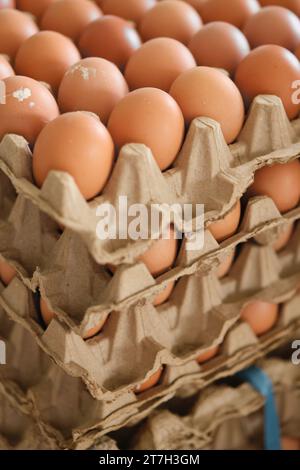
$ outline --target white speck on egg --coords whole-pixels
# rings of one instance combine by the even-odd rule
[[[69,73],[74,73],[77,71],[80,73],[84,80],[89,80],[91,76],[96,77],[96,69],[91,67],[85,67],[80,64],[77,64],[69,70]]]
[[[15,90],[12,94],[12,96],[18,100],[20,102],[22,102],[30,97],[31,97],[32,93],[30,89],[28,88],[21,88],[17,90]]]
[[[29,104],[29,107],[32,108],[35,106],[35,102],[31,101]]]

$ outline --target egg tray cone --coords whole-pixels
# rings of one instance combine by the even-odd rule
[[[264,407],[265,399],[248,384],[243,383],[235,387],[228,385],[217,385],[209,387],[193,397],[193,405],[178,414],[178,409],[183,406],[184,401],[177,400],[168,404],[168,409],[153,412],[134,436],[131,443],[130,447],[137,450],[162,450],[166,449],[179,450],[222,450],[263,449],[264,419]],[[262,368],[272,381],[281,425],[282,436],[300,437],[300,370],[289,361],[271,358],[259,361],[257,365]],[[173,407],[177,410],[176,414],[172,411]]]
[[[129,240],[102,240],[97,237],[96,229],[99,218],[96,214],[96,207],[103,202],[115,205],[118,215],[118,205],[119,197],[128,196],[128,205],[135,203],[143,204],[150,210],[151,204],[205,204],[205,223],[221,219],[229,212],[251,184],[256,170],[271,163],[282,163],[296,159],[300,154],[300,119],[289,122],[280,99],[273,96],[263,95],[255,99],[244,127],[235,145],[227,146],[218,123],[208,118],[199,118],[192,123],[182,149],[172,168],[164,173],[160,171],[149,149],[142,145],[132,144],[125,146],[121,151],[110,179],[102,195],[88,203],[83,198],[72,177],[66,173],[51,171],[42,188],[38,189],[33,183],[32,168],[32,155],[26,142],[21,136],[9,135],[5,136],[0,145],[0,169],[8,176],[16,190],[34,203],[44,212],[60,224],[79,234],[94,259],[100,264],[131,264],[153,244],[153,239],[133,241]]]
[[[298,220],[300,216],[300,207],[282,216],[271,199],[263,196],[250,199],[246,208],[238,233],[220,244],[214,239],[209,230],[205,230],[203,237],[203,249],[188,251],[184,242],[177,256],[175,267],[155,280],[143,262],[121,265],[112,276],[108,269],[94,261],[81,237],[70,229],[60,234],[54,221],[23,195],[16,195],[13,190],[8,196],[0,198],[0,208],[6,206],[10,211],[3,213],[3,217],[0,221],[0,256],[16,269],[19,277],[26,286],[34,292],[39,289],[49,308],[57,313],[58,317],[77,333],[83,336],[111,312],[127,310],[140,301],[152,301],[171,282],[178,281],[184,277],[196,273],[207,274],[216,270],[222,261],[234,251],[237,246],[252,238],[263,246],[272,244],[284,229]],[[5,182],[9,185],[9,182],[2,173]],[[298,264],[291,259],[297,269]]]
[[[78,338],[74,339],[73,333],[66,334],[62,324],[54,319],[45,333],[38,322],[31,293],[19,279],[15,279],[10,286],[2,291],[1,302],[0,332],[7,346],[7,366],[0,366],[0,390],[9,396],[12,402],[35,419],[42,430],[60,448],[88,449],[104,435],[130,424],[135,424],[150,414],[152,410],[169,401],[183,386],[192,393],[196,389],[202,389],[219,379],[227,377],[244,368],[285,342],[300,325],[299,308],[300,294],[295,292],[299,284],[299,274],[284,282],[274,283],[254,295],[238,301],[239,306],[255,298],[282,303],[279,321],[272,331],[258,339],[247,324],[240,322],[234,324],[224,339],[219,355],[209,362],[200,366],[194,358],[208,348],[199,342],[197,354],[194,350],[182,360],[167,361],[173,355],[166,349],[160,351],[154,337],[141,341],[144,348],[133,346],[135,356],[128,354],[128,330],[126,342],[119,343],[109,340],[111,356],[107,362],[96,341],[85,343],[79,339],[90,352],[80,351],[80,358],[86,361],[85,365],[76,363],[76,350]],[[133,391],[134,386],[150,376],[162,363],[165,369],[158,385],[148,391],[137,396]],[[97,367],[102,375],[102,387],[95,383],[93,367]],[[130,322],[132,330],[139,322],[142,311],[138,311],[138,318],[131,312]],[[55,351],[51,348],[55,337],[58,345]],[[226,308],[231,309],[234,304],[225,303]],[[217,341],[210,331],[212,344]],[[126,312],[122,312],[126,323]],[[231,296],[227,285],[226,293]],[[209,302],[203,302],[208,309]],[[132,366],[128,372],[129,360]],[[160,329],[164,325],[160,319]]]

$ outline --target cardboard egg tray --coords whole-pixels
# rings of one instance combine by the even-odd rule
[[[280,292],[280,285],[278,283],[276,297],[273,288],[264,290],[260,293],[259,298],[268,299],[272,292],[273,300],[283,302],[279,321],[273,330],[259,339],[255,337],[249,326],[241,321],[235,324],[224,339],[219,355],[209,362],[201,366],[194,360],[187,360],[179,365],[174,364],[166,365],[160,383],[155,387],[139,395],[132,392],[133,384],[152,374],[146,368],[152,369],[165,362],[161,354],[152,365],[147,358],[147,342],[143,342],[145,350],[139,349],[135,353],[138,359],[145,362],[138,368],[133,361],[133,355],[129,356],[126,350],[113,348],[118,357],[118,363],[102,366],[104,375],[111,368],[110,375],[103,384],[109,383],[116,386],[115,392],[93,387],[87,370],[82,370],[73,358],[74,341],[64,342],[66,364],[62,364],[58,356],[52,352],[50,360],[49,350],[41,339],[42,328],[38,324],[35,317],[36,313],[32,310],[31,317],[27,317],[26,308],[34,304],[28,298],[29,290],[16,278],[9,287],[2,292],[1,305],[5,308],[0,313],[0,333],[7,346],[7,365],[0,366],[0,393],[8,397],[16,408],[34,418],[44,435],[54,442],[57,447],[64,449],[87,449],[93,447],[104,435],[130,424],[135,424],[150,414],[152,410],[169,401],[178,391],[186,386],[190,393],[204,388],[216,380],[227,377],[244,368],[285,342],[300,327],[299,292],[295,293],[290,280],[288,289]],[[95,350],[87,359],[93,357],[99,362],[104,358]],[[7,303],[7,299],[14,300],[23,312],[17,311],[12,305]],[[132,376],[128,377],[128,363],[131,363]],[[88,390],[81,379],[73,376],[81,376],[88,386]],[[136,331],[135,324],[131,323],[132,331]],[[22,291],[17,287],[18,295],[15,291],[16,286],[22,286]],[[125,380],[132,385],[124,386]],[[9,290],[15,294],[7,296]],[[131,347],[129,343],[127,334],[127,347]],[[60,322],[54,321],[50,326]],[[98,398],[93,398],[91,393]]]
[[[193,405],[189,405],[188,412],[184,406],[184,412],[175,414],[172,410],[172,406],[177,410],[183,407],[184,402],[177,399],[175,403],[170,402],[169,408],[154,412],[144,423],[132,440],[130,448],[145,450],[161,450],[165,449],[176,450],[196,450],[201,449],[220,450],[224,449],[231,450],[246,450],[263,449],[264,421],[263,416],[264,398],[248,384],[244,383],[236,387],[225,385],[211,386],[193,398]],[[276,359],[269,359],[258,362],[258,366],[262,368],[272,381],[281,425],[281,436],[300,437],[300,368],[287,361]]]

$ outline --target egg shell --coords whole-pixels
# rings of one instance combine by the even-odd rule
[[[0,54],[6,54],[13,60],[18,50],[24,41],[25,41],[31,36],[38,32],[38,27],[31,17],[27,14],[14,9],[2,9],[0,12]]]
[[[227,275],[234,261],[235,255],[235,250],[233,250],[220,264],[217,270],[217,276],[220,280],[221,279]]]
[[[266,333],[273,328],[276,323],[278,319],[279,313],[279,306],[275,304],[259,301],[254,301],[249,304],[243,309],[241,313],[241,317],[245,322],[249,324],[252,329],[257,336],[260,336]]]
[[[167,169],[174,161],[180,149],[184,135],[184,119],[180,110],[176,102],[173,98],[163,91],[155,88],[141,88],[130,93],[119,102],[114,109],[110,117],[108,124],[108,128],[118,149],[128,143],[139,143],[144,144],[150,148],[161,170]]]
[[[227,143],[232,143],[238,135],[244,123],[244,106],[242,96],[232,80],[219,70],[208,67],[197,67],[181,74],[175,81],[170,90],[170,94],[178,103],[183,113],[187,125],[189,125],[194,118],[201,117],[208,117],[213,119],[220,123],[223,134]]]
[[[196,66],[196,63],[190,51],[183,44],[176,40],[171,38],[155,38],[145,43],[138,49],[134,53],[128,61],[125,71],[125,78],[131,90],[146,87],[153,87],[168,91],[175,80],[181,73]]]
[[[59,88],[58,97],[59,108],[63,112],[77,111],[79,110],[92,112],[98,115],[102,122],[106,124],[112,111],[115,106],[129,91],[126,81],[117,66],[105,59],[99,58],[85,58],[71,67],[64,76]]]
[[[218,21],[220,22],[213,22],[203,26],[193,37],[189,44],[189,48],[193,55],[198,65],[220,68],[226,70],[231,74],[234,73],[238,65],[250,51],[249,43],[246,38],[240,30],[231,24]]]
[[[211,233],[218,242],[221,242],[235,234],[238,228],[240,222],[241,214],[241,204],[239,200],[235,205],[233,209],[223,218],[219,220],[208,225],[208,228]]]
[[[101,5],[105,14],[109,14],[113,15],[138,23],[149,9],[156,5],[156,0],[103,0]]]
[[[162,375],[163,369],[162,367],[156,372],[148,379],[136,387],[134,390],[135,393],[138,394],[142,393],[152,388],[156,385],[157,385]]]
[[[41,31],[24,42],[16,55],[15,66],[16,73],[25,75],[40,81],[48,83],[54,91],[56,91],[65,73],[69,67],[80,60],[80,54],[76,47],[70,39],[59,33],[52,31]]]
[[[169,37],[177,40],[187,45],[192,37],[202,26],[202,21],[196,10],[188,4],[177,0],[166,0],[160,2],[145,14],[139,24],[139,31],[144,41],[159,37]]]
[[[169,299],[173,291],[175,286],[175,282],[171,282],[169,283],[168,283],[164,290],[156,296],[153,302],[153,305],[156,306],[162,305],[164,303]]]
[[[8,286],[16,275],[17,274],[15,268],[13,267],[8,263],[4,260],[0,260],[0,278],[4,285]]]
[[[41,15],[42,15],[49,5],[58,0],[17,0],[17,8],[26,12],[30,13],[39,19]]]
[[[260,0],[261,7],[262,6],[276,5],[284,7],[292,11],[299,17],[300,15],[300,0]]]
[[[210,349],[206,352],[198,356],[196,359],[199,364],[203,364],[203,363],[207,362],[216,356],[218,356],[217,355],[219,351],[219,346],[217,346]]]
[[[203,6],[207,0],[181,0],[184,1],[186,3],[190,4],[199,14],[201,17],[202,11]]]
[[[82,194],[87,199],[91,199],[101,192],[107,181],[112,169],[114,158],[114,147],[111,137],[106,129],[99,119],[85,112],[64,113],[46,126],[41,133],[35,144],[33,155],[33,175],[38,186],[41,187],[45,180],[50,170],[65,171],[72,175]]]
[[[260,9],[260,6],[257,0],[210,0],[205,2],[201,8],[201,15],[204,22],[207,23],[214,21],[222,21],[233,24],[239,28],[242,28],[248,19]]]
[[[106,15],[89,24],[80,37],[79,42],[79,49],[84,57],[91,56],[104,58],[112,62],[122,69],[124,68],[134,51],[140,47],[141,43],[140,37],[133,24],[121,18],[111,15]]]
[[[294,13],[285,8],[278,6],[271,6],[262,9],[250,18],[245,25],[243,31],[250,44],[251,48],[255,48],[262,45],[269,44],[275,44],[286,48],[293,51],[300,42],[300,20]]]
[[[44,85],[28,77],[16,76],[12,76],[3,80],[6,90],[6,104],[0,106],[0,141],[5,134],[12,133],[22,135],[30,144],[34,144],[37,137],[45,125],[50,121],[56,118],[59,114],[58,106],[53,96]]]
[[[275,164],[271,166],[266,166],[255,172],[254,182],[248,190],[248,197],[260,195],[264,195],[272,198],[278,209],[282,214],[292,209],[298,205],[300,198],[300,164],[298,160],[283,164]]]
[[[296,81],[300,79],[300,65],[298,60],[291,52],[286,49],[276,45],[264,45],[255,49],[248,54],[239,65],[235,74],[235,82],[243,95],[246,105],[249,106],[253,99],[260,94],[270,94],[275,95],[281,98],[287,114],[290,119],[296,118],[300,110],[300,103],[293,103],[292,99],[294,90],[291,85]]]
[[[162,238],[154,242],[152,246],[145,253],[138,258],[144,263],[151,274],[156,277],[168,271],[173,265],[175,261],[177,256],[178,246],[178,240],[175,236],[175,232],[173,228],[170,228],[168,238],[164,239]]]
[[[87,25],[103,15],[99,7],[93,2],[89,0],[62,0],[51,3],[44,13],[41,19],[40,26],[42,30],[50,30],[58,32],[70,38],[75,42],[79,37],[87,26]]]
[[[2,80],[11,76],[15,75],[14,71],[12,67],[8,61],[5,57],[0,55],[0,80]]]
[[[286,247],[290,240],[292,236],[294,229],[294,224],[289,224],[285,230],[281,233],[277,239],[273,244],[273,248],[276,252],[280,252],[281,251]]]
[[[40,309],[41,315],[46,326],[50,324],[53,319],[57,317],[57,314],[50,310],[46,301],[42,298],[40,300]],[[103,317],[102,321],[95,327],[87,331],[87,332],[83,337],[83,339],[89,339],[95,336],[100,333],[100,332],[103,328],[107,320],[108,316],[108,315]]]
[[[16,6],[15,0],[0,0],[0,9],[11,8],[15,8]]]

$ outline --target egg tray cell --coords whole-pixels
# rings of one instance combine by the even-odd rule
[[[88,449],[104,435],[130,424],[135,424],[150,414],[152,410],[167,402],[183,387],[187,387],[192,393],[195,388],[202,389],[215,381],[229,376],[246,367],[284,343],[300,326],[300,314],[299,310],[300,296],[291,285],[291,279],[287,290],[278,284],[262,291],[257,298],[266,299],[283,303],[279,321],[272,331],[258,339],[246,323],[238,322],[230,330],[223,341],[220,352],[214,359],[200,366],[195,359],[188,359],[180,364],[167,364],[167,351],[158,352],[154,363],[139,364],[133,363],[133,357],[113,343],[113,350],[119,361],[108,367],[102,364],[101,371],[109,370],[110,385],[119,385],[114,392],[98,387],[92,382],[91,369],[85,369],[74,361],[74,340],[64,342],[64,365],[56,352],[51,352],[46,342],[41,328],[33,317],[37,314],[32,310],[28,317],[27,307],[33,308],[30,291],[16,278],[1,296],[1,304],[5,309],[1,310],[0,332],[7,346],[7,365],[0,367],[0,390],[8,395],[13,403],[35,419],[45,435],[55,442],[60,448]],[[138,395],[133,392],[133,386],[148,377],[163,363],[164,371],[158,385],[147,391]],[[22,312],[17,312],[13,305],[8,306],[7,290],[16,293],[15,289],[20,284],[24,295],[12,295],[22,307]],[[102,361],[104,356],[98,355],[99,351],[93,349],[88,357],[84,351],[81,357],[86,359],[86,367],[89,367],[89,361]],[[136,362],[145,360],[144,350],[134,346]],[[62,326],[55,319],[49,327],[59,340],[60,331],[55,329]],[[132,332],[140,318],[140,311],[137,317],[131,316]],[[150,337],[148,343],[155,342]],[[132,365],[128,372],[128,363]],[[147,341],[142,346],[147,348]],[[75,376],[81,376],[83,380]]]
[[[167,449],[176,450],[230,450],[263,449],[264,421],[264,407],[265,399],[248,384],[243,383],[235,387],[228,385],[217,385],[209,387],[194,396],[191,405],[181,411],[184,402],[177,399],[170,402],[167,409],[160,410],[152,413],[134,436],[129,447],[134,449],[161,450]],[[271,379],[276,399],[277,409],[281,424],[281,432],[283,436],[300,437],[300,369],[288,361],[273,358],[261,360],[257,363]]]
[[[188,203],[205,205],[205,224],[222,218],[231,210],[253,181],[255,171],[263,166],[275,163],[284,163],[298,158],[300,154],[300,119],[289,122],[279,97],[261,95],[255,99],[248,117],[236,143],[230,146],[225,143],[219,124],[208,118],[195,119],[191,125],[182,149],[172,168],[164,173],[160,171],[149,149],[142,145],[132,144],[125,146],[121,151],[110,179],[102,194],[89,203],[85,201],[73,179],[69,174],[61,172],[50,172],[41,189],[34,186],[32,172],[32,156],[26,141],[20,136],[8,135],[4,137],[0,145],[0,168],[8,176],[16,190],[32,201],[43,211],[60,224],[79,234],[94,259],[100,264],[131,264],[154,243],[154,239],[140,240],[102,240],[97,237],[96,229],[99,218],[96,214],[96,208],[101,203],[111,203],[118,210],[119,197],[128,196],[128,206],[139,203],[145,205],[149,211],[153,204],[177,204],[182,205]],[[253,231],[253,227],[244,226],[245,231]],[[174,268],[175,275],[178,271],[178,267]],[[159,234],[152,232],[152,237]]]
[[[56,312],[60,319],[77,333],[83,336],[111,312],[127,310],[139,301],[152,301],[169,283],[179,280],[188,275],[205,274],[216,271],[222,261],[232,254],[236,247],[247,241],[251,237],[259,244],[263,246],[272,244],[283,230],[300,218],[300,207],[282,216],[271,199],[265,196],[252,198],[248,203],[238,233],[219,245],[207,229],[204,233],[204,247],[200,250],[186,251],[186,243],[182,244],[174,268],[157,279],[153,278],[144,263],[140,262],[133,265],[125,264],[119,267],[112,277],[107,268],[95,262],[79,235],[71,230],[65,230],[62,235],[58,232],[56,222],[43,212],[34,204],[21,194],[17,196],[13,193],[10,198],[10,213],[0,219],[0,256],[16,269],[19,277],[26,286],[33,291],[39,290],[51,310]],[[299,230],[293,238],[299,237]]]

